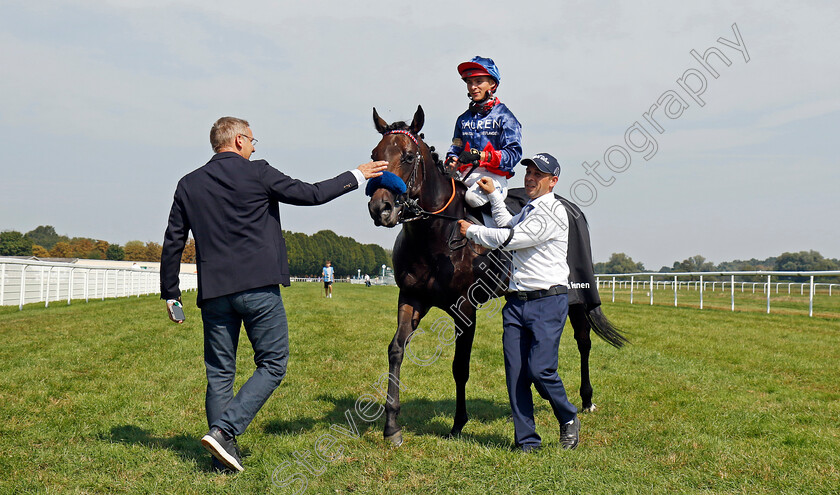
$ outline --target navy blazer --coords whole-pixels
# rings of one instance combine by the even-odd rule
[[[357,177],[349,171],[330,179],[313,184],[294,179],[273,168],[264,160],[251,161],[232,151],[215,154],[207,164],[183,177],[177,185],[162,248],[160,272],[162,299],[174,299],[180,296],[179,283],[180,260],[190,230],[195,238],[198,276],[198,306],[205,300],[249,289],[280,284],[288,286],[290,281],[286,247],[282,232],[279,210],[279,202],[295,205],[317,205],[325,203],[359,187]]]

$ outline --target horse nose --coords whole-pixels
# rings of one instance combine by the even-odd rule
[[[393,212],[394,206],[391,202],[383,198],[378,200],[372,200],[369,204],[369,212],[372,219],[373,219],[376,226],[380,226],[388,223]]]
[[[389,225],[394,209],[394,205],[389,201],[385,200],[381,206],[378,217],[375,221],[378,221],[380,225]]]
[[[393,205],[389,202],[385,202],[380,212],[380,219],[383,224],[390,220],[393,212]]]

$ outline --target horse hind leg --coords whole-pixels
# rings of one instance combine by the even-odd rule
[[[456,323],[453,329],[456,346],[452,366],[452,372],[456,387],[456,408],[452,428],[448,436],[451,438],[459,435],[469,419],[466,409],[465,391],[469,376],[469,370],[471,354],[475,331],[475,308],[462,308],[462,312],[452,314],[453,319]]]
[[[593,412],[597,408],[592,402],[593,390],[590,379],[589,364],[589,360],[591,348],[591,327],[589,321],[586,319],[584,306],[579,304],[569,306],[569,319],[574,330],[574,335],[580,356],[581,379],[580,390],[580,394],[582,401],[582,411]]]

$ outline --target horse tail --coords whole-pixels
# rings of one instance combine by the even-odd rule
[[[626,343],[630,342],[608,319],[604,314],[599,306],[584,312],[587,320],[596,334],[597,335],[611,345],[617,348],[621,348]]]

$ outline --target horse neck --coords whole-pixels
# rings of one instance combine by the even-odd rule
[[[427,147],[423,152],[423,181],[420,194],[420,203],[423,208],[429,211],[436,211],[443,207],[449,200],[453,192],[453,181],[439,172]],[[459,199],[457,194],[447,210],[454,211],[453,205]],[[462,203],[464,198],[460,198]]]

